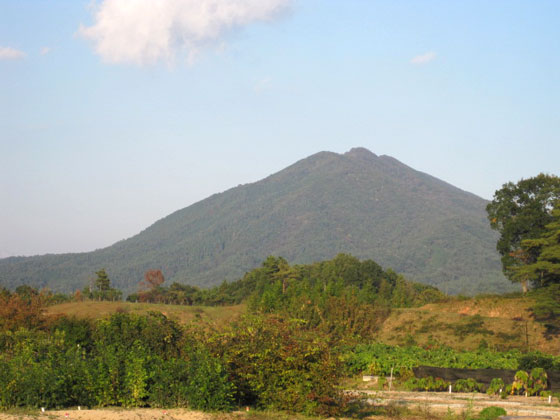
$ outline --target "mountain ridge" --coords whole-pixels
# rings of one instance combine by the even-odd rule
[[[66,291],[83,287],[98,269],[105,267],[116,286],[129,293],[134,291],[147,269],[162,269],[167,280],[204,286],[219,284],[224,280],[234,280],[258,265],[269,254],[282,256],[292,263],[306,263],[331,258],[339,252],[351,253],[359,258],[371,258],[385,267],[391,267],[412,280],[443,287],[453,292],[494,291],[511,289],[502,274],[495,246],[496,235],[488,225],[484,209],[486,201],[423,172],[417,171],[389,156],[379,156],[364,148],[355,148],[343,154],[318,152],[256,182],[234,187],[176,211],[154,223],[137,234],[107,247],[86,253],[52,254],[30,257],[12,257],[0,260],[0,284],[10,287],[25,283]],[[463,256],[465,252],[475,253],[470,259]]]

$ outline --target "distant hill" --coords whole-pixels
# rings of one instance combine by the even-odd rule
[[[168,283],[173,281],[203,286],[210,286],[240,278],[247,271],[258,266],[269,255],[283,256],[291,263],[307,263],[331,258],[342,251],[363,259],[369,258],[404,275],[411,280],[433,285],[448,293],[502,292],[512,290],[512,285],[502,275],[499,257],[495,249],[497,235],[489,228],[485,211],[486,201],[431,176],[415,170],[388,156],[377,156],[364,148],[356,148],[344,154],[321,152],[300,161],[260,181],[236,187],[208,198],[163,218],[137,235],[106,248],[85,253],[6,258],[0,260],[0,285],[12,288],[24,283],[66,292],[81,288],[93,278],[95,271],[105,267],[114,285],[128,293],[136,291],[146,269],[162,269]]]

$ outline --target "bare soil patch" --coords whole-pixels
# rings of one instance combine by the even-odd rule
[[[393,406],[432,412],[437,413],[446,413],[450,411],[456,414],[467,411],[478,412],[487,407],[495,406],[504,408],[509,415],[520,416],[550,416],[554,419],[560,419],[560,402],[554,397],[549,405],[547,397],[532,397],[512,396],[505,399],[480,393],[458,393],[424,392],[384,391],[365,391],[351,391],[350,395],[361,395],[367,403],[376,406]]]

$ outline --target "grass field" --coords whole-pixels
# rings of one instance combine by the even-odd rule
[[[532,298],[517,297],[513,298],[490,296],[481,298],[455,299],[448,302],[426,305],[420,308],[395,309],[384,323],[379,333],[379,340],[388,344],[410,344],[415,343],[420,345],[443,344],[456,349],[473,350],[486,343],[490,349],[502,350],[517,348],[524,350],[537,350],[556,355],[560,354],[560,337],[547,338],[542,324],[536,322],[531,318],[530,307],[533,303]]]
[[[72,302],[55,305],[47,308],[47,314],[52,315],[62,314],[73,317],[95,319],[107,317],[116,312],[122,312],[138,314],[145,314],[151,311],[161,312],[169,318],[184,324],[197,320],[222,325],[236,319],[245,312],[245,305],[225,306],[218,306],[214,307],[206,306],[193,306],[124,302],[88,301],[82,302]]]
[[[501,350],[516,348],[523,350],[537,350],[556,355],[560,354],[560,337],[546,338],[544,326],[532,320],[529,309],[533,302],[531,298],[489,296],[485,297],[464,299],[454,298],[447,302],[426,305],[420,308],[395,309],[381,327],[377,337],[379,341],[389,344],[416,344],[420,345],[441,344],[460,350],[473,350],[486,343],[490,349]],[[59,304],[48,308],[48,313],[95,319],[106,317],[115,312],[124,312],[140,314],[157,311],[183,324],[198,320],[220,326],[239,318],[246,310],[245,305],[208,307],[141,303],[84,301]]]

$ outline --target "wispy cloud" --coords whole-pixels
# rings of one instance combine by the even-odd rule
[[[413,57],[410,61],[411,64],[414,64],[419,65],[428,63],[432,61],[436,58],[436,53],[432,51],[428,52],[424,54]]]
[[[40,55],[44,56],[45,55],[49,54],[51,52],[51,48],[47,46],[43,46],[45,47],[42,47],[40,51]]]
[[[22,51],[9,47],[4,47],[0,46],[0,60],[17,60],[25,58],[26,54]]]
[[[192,60],[204,47],[220,45],[220,42],[228,32],[255,22],[272,20],[288,9],[293,0],[112,0],[102,0],[101,4],[94,6],[94,23],[90,26],[80,26],[78,34],[93,42],[96,53],[100,55],[104,61],[111,63],[133,63],[139,65],[155,63],[159,61],[172,62],[178,53]]]

